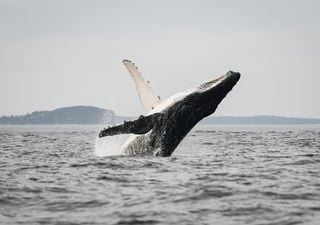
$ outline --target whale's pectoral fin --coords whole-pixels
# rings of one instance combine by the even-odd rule
[[[123,63],[127,69],[133,80],[137,89],[140,99],[145,109],[148,111],[152,110],[154,107],[160,103],[160,97],[155,94],[152,89],[149,81],[146,82],[137,68],[134,63],[128,60],[122,60]]]
[[[104,129],[99,132],[99,138],[107,136],[110,136],[122,134],[130,134],[128,133],[137,134],[144,134],[150,131],[153,127],[156,121],[160,120],[162,116],[162,113],[157,113],[147,116],[141,116],[137,119],[132,121],[124,121],[124,123],[119,125]]]

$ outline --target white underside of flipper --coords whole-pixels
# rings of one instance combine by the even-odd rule
[[[122,60],[127,69],[135,84],[137,90],[142,104],[147,111],[148,112],[152,111],[156,106],[160,104],[160,97],[155,94],[152,89],[149,82],[145,81],[135,64],[128,60]],[[126,154],[126,150],[129,145],[140,135],[128,134],[119,134],[121,135],[108,136],[100,138],[97,138],[96,143],[95,150],[95,154],[99,156],[104,156],[121,155]]]
[[[139,71],[135,64],[128,60],[124,60],[121,62],[123,62],[132,78],[134,82],[138,92],[141,101],[144,107],[148,112],[155,108],[160,102],[160,97],[155,94],[152,89],[150,85],[150,82],[146,82]]]

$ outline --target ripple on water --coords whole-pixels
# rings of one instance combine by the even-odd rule
[[[179,146],[171,158],[164,158],[118,156],[108,157],[98,157],[94,155],[94,146],[98,128],[93,126],[31,127],[0,128],[0,205],[1,223],[6,224],[221,224],[300,224],[306,223],[317,224],[320,212],[320,166],[320,128],[301,128],[257,127],[199,127],[192,131]]]

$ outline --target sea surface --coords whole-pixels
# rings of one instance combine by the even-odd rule
[[[210,224],[277,224],[281,225],[292,224],[320,224],[320,126],[244,126],[198,126],[190,132],[171,157],[165,158],[123,156],[97,157],[94,150],[95,140],[100,126],[72,126],[0,126],[0,224],[62,224],[66,225],[81,224]]]

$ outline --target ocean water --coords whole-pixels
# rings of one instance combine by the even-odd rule
[[[0,224],[139,224],[280,224],[320,224],[320,126],[281,126],[198,126],[190,132],[171,157],[165,158],[117,156],[107,157],[97,157],[94,152],[95,140],[100,127],[96,126],[0,126]]]

